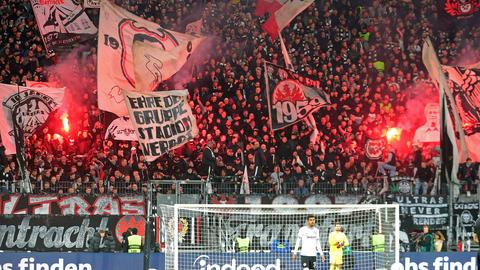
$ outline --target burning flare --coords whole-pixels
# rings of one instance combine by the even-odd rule
[[[70,131],[70,127],[69,123],[68,114],[66,111],[65,114],[64,112],[60,118],[62,120],[63,126],[64,131],[68,133]]]
[[[401,136],[402,129],[398,128],[389,128],[386,133],[386,137],[388,142],[390,143],[395,140],[395,141],[399,141]]]

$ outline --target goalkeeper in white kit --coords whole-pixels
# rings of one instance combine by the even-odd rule
[[[299,247],[301,244],[301,253],[300,251],[302,268],[304,270],[312,270],[316,269],[316,262],[317,250],[321,256],[322,262],[325,262],[325,257],[321,247],[320,240],[320,234],[318,228],[315,227],[315,218],[312,214],[307,217],[307,225],[303,227],[299,230],[295,247],[292,257],[292,260],[296,260]]]

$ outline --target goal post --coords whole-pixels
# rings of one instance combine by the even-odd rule
[[[329,269],[330,264],[328,236],[336,224],[340,224],[349,242],[348,248],[344,248],[342,269],[368,270],[373,269],[390,269],[395,262],[399,262],[400,245],[399,240],[399,206],[389,204],[367,205],[210,205],[203,204],[195,205],[184,205],[180,204],[175,206],[160,205],[161,233],[164,245],[166,270],[259,270],[302,269],[300,259],[293,260],[292,255],[299,229],[306,224],[307,216],[312,214],[316,219],[316,226],[320,232],[320,242],[327,261],[323,263],[317,255],[317,269]],[[383,243],[380,247],[377,239],[382,239]],[[376,240],[377,246],[372,245]]]

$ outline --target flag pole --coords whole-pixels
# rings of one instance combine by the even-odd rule
[[[287,68],[293,71],[295,71],[287,50],[285,45],[284,42],[283,38],[281,34],[281,31],[279,31],[278,35],[279,37],[282,53],[284,57],[285,65]]]
[[[16,112],[14,108],[12,108],[11,113],[14,135],[15,140],[16,154],[17,161],[19,165],[19,169],[21,178],[20,192],[25,193],[31,193],[32,191],[31,185],[27,171],[26,167],[25,148],[23,127],[19,127],[19,126],[16,120]],[[17,93],[19,97],[20,91],[20,87],[21,86],[17,85]]]
[[[281,48],[285,63],[287,69],[291,69],[290,70],[295,72],[294,68],[287,50],[282,36],[281,31],[280,32],[279,30],[278,35],[280,42]],[[313,144],[318,134],[318,131],[315,120],[313,116],[313,112],[312,112],[305,118],[304,122],[313,130],[310,138],[310,142]]]
[[[272,120],[271,111],[271,105],[270,94],[269,83],[268,72],[266,62],[264,59],[264,76],[266,84],[264,85],[266,85],[265,89],[267,98],[268,111],[270,128],[270,132],[272,137],[274,136],[274,132]]]

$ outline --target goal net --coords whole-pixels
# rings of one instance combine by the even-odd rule
[[[324,263],[317,254],[316,269],[330,269],[330,256],[329,234],[334,231],[335,224],[340,224],[350,244],[343,248],[341,269],[369,270],[374,269],[391,269],[392,264],[399,261],[399,212],[398,205],[182,205],[168,206],[160,206],[162,241],[164,245],[166,270],[272,270],[303,269],[299,252],[296,260],[291,259],[299,229],[306,224],[308,215],[313,215],[316,220],[315,226],[319,229],[321,246],[326,258]]]

